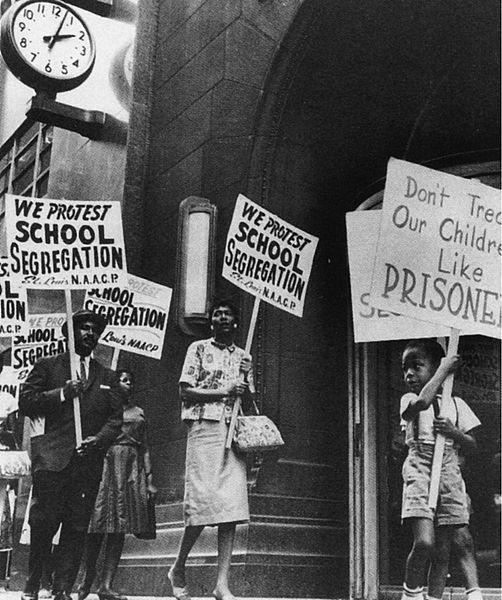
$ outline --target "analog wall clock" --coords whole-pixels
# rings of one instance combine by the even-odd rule
[[[90,30],[80,14],[74,9],[60,0],[22,0],[14,3],[2,17],[0,29],[0,50],[8,67],[22,82],[38,91],[58,92],[72,89],[78,86],[89,76],[95,61],[95,42]]]

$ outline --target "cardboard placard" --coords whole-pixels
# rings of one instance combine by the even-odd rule
[[[348,212],[346,216],[347,238],[350,276],[354,339],[356,343],[446,336],[450,334],[450,329],[441,325],[410,318],[402,315],[373,307],[370,302],[371,275],[377,247],[382,210]]]
[[[104,202],[39,199],[6,194],[5,203],[7,246],[12,279],[16,285],[39,289],[71,289],[119,285],[126,282],[126,258],[123,235],[120,201],[108,201]]]
[[[17,287],[11,280],[10,271],[10,261],[4,257],[0,257],[0,336],[11,336],[18,335],[28,330],[27,319],[27,302],[26,289]]]
[[[296,228],[240,194],[237,199],[226,242],[223,270],[222,275],[241,289],[270,304],[297,316],[301,317],[303,313],[305,298],[314,255],[318,242],[318,238]]]
[[[17,374],[18,381],[22,383],[27,377],[33,366],[40,358],[54,355],[66,352],[67,348],[66,340],[62,333],[61,328],[66,320],[66,315],[63,313],[52,313],[50,314],[33,314],[28,317],[29,330],[27,334],[14,337],[12,349],[12,367]]]
[[[84,302],[84,308],[103,315],[107,320],[107,328],[100,339],[100,343],[117,349],[143,355],[160,360],[164,342],[172,293],[171,288],[128,274],[128,285],[124,287],[107,288],[103,290],[95,289],[87,291]]]
[[[396,159],[390,159],[388,166],[382,213],[382,219],[371,289],[371,302],[375,307],[458,329],[464,334],[479,334],[501,338],[500,259],[502,255],[500,191],[480,183]]]

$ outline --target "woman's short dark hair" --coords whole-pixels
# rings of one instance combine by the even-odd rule
[[[442,346],[435,340],[431,338],[424,338],[422,339],[410,340],[405,347],[404,352],[410,349],[415,349],[422,350],[426,356],[428,356],[435,365],[439,365],[443,357],[445,357],[445,352]]]
[[[216,309],[220,307],[226,307],[230,309],[233,315],[235,323],[239,325],[239,312],[236,306],[231,300],[223,298],[224,299],[215,299],[212,304],[210,309],[209,316],[209,320],[211,320],[213,314]]]

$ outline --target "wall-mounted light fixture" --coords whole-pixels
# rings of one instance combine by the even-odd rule
[[[177,278],[176,282],[177,300],[176,304],[178,325],[186,333],[192,335],[200,335],[201,326],[206,325],[214,291],[215,269],[215,245],[217,208],[206,199],[192,196],[182,201],[179,206],[178,225],[178,237]]]

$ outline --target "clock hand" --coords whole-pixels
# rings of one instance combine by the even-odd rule
[[[53,39],[55,40],[53,41],[58,41],[64,39],[72,38],[77,36],[74,34],[59,34],[61,35],[56,35],[52,36],[52,35],[43,36],[43,40],[44,42],[48,42]]]
[[[50,50],[54,46],[56,39],[58,36],[60,32],[66,17],[68,13],[68,11],[66,11],[62,19],[61,20],[56,32],[52,37],[52,38],[49,42],[48,47]]]

